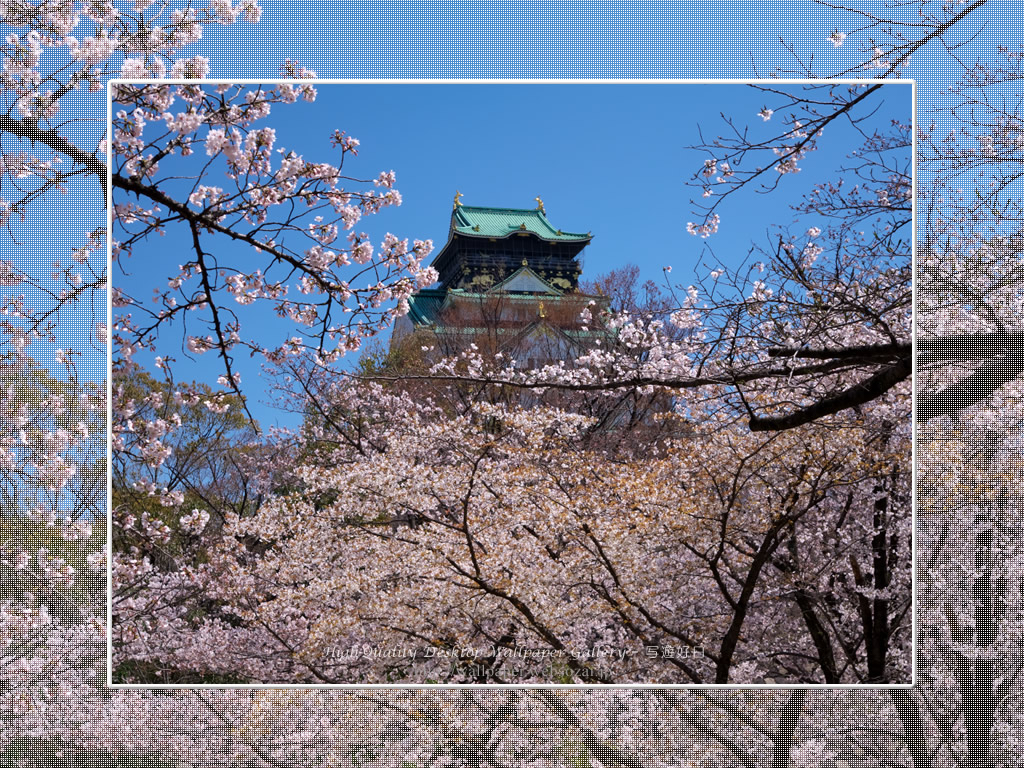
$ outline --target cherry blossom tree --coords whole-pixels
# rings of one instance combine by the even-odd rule
[[[4,195],[0,219],[13,243],[20,245],[18,226],[71,192],[96,223],[84,237],[61,241],[54,280],[5,262],[0,265],[0,285],[40,292],[39,303],[25,302],[23,293],[4,297],[5,314],[18,320],[13,343],[22,348],[55,333],[58,323],[81,311],[89,311],[93,326],[88,343],[106,345],[107,331],[102,309],[106,285],[105,260],[106,236],[102,204],[106,202],[107,144],[99,111],[83,105],[94,102],[99,107],[105,83],[112,75],[200,76],[208,71],[207,57],[181,57],[181,51],[201,39],[204,27],[211,24],[232,25],[241,15],[251,22],[259,21],[261,10],[255,2],[215,2],[206,10],[178,9],[168,2],[141,2],[123,11],[111,3],[65,1],[36,3],[16,1],[4,3],[0,11],[4,25],[11,30],[3,40],[3,114],[0,125]],[[87,350],[67,349],[67,361],[72,364]]]
[[[80,722],[82,715],[78,702],[102,679],[106,618],[94,608],[105,600],[104,494],[102,465],[105,395],[98,386],[77,386],[57,379],[25,360],[17,377],[8,380],[0,408],[2,467],[0,472],[3,536],[0,572],[3,594],[0,613],[4,642],[0,673],[4,684],[0,699],[6,719],[18,725],[4,737],[42,735],[64,722]]]
[[[309,162],[295,152],[275,148],[275,130],[266,123],[273,105],[317,98],[313,85],[287,83],[270,88],[221,86],[119,85],[114,97],[113,150],[114,219],[118,236],[113,255],[120,269],[130,271],[130,257],[152,237],[182,226],[192,254],[167,281],[167,289],[156,297],[158,308],[152,311],[136,298],[115,287],[113,301],[118,310],[113,342],[120,360],[129,360],[139,348],[154,347],[158,334],[177,321],[184,325],[184,353],[199,355],[211,350],[221,358],[226,389],[244,399],[233,364],[235,348],[244,347],[273,361],[311,347],[326,361],[336,360],[406,310],[408,296],[437,279],[435,270],[420,265],[431,249],[430,241],[416,241],[413,246],[388,233],[376,254],[367,234],[355,228],[362,217],[401,202],[393,172],[382,172],[372,183],[381,191],[348,189],[345,184],[359,181],[340,172],[346,157],[357,153],[358,141],[337,130],[328,138],[343,158],[339,164]],[[305,330],[270,347],[243,338],[240,319],[222,295],[241,305],[268,302],[275,313]],[[204,244],[206,234],[248,245],[267,258],[264,268],[242,268],[218,256],[215,246]],[[185,317],[201,312],[208,334],[193,333]],[[227,190],[213,184],[213,169],[222,170]],[[186,160],[202,146],[202,159]],[[296,78],[311,74],[293,67]],[[161,163],[173,169],[161,174]],[[165,355],[156,365],[170,364]]]
[[[623,679],[579,663],[576,655],[609,637],[634,643],[674,638],[714,667],[710,674],[674,655],[668,666],[688,680],[888,680],[906,664],[888,656],[889,645],[905,643],[908,473],[893,455],[880,460],[886,474],[860,476],[844,496],[833,456],[868,455],[872,444],[907,449],[905,436],[893,438],[907,418],[909,266],[901,231],[908,222],[908,126],[898,123],[865,136],[862,190],[819,185],[803,207],[835,213],[834,260],[819,265],[821,228],[781,241],[768,262],[753,265],[767,280],[715,269],[711,288],[675,287],[686,295],[639,316],[584,307],[583,321],[608,329],[613,343],[589,350],[567,367],[563,360],[522,374],[472,348],[401,380],[482,385],[482,393],[520,389],[592,392],[597,401],[618,399],[622,388],[667,404],[683,390],[701,390],[685,406],[691,424],[706,419],[719,439],[721,478],[700,478],[672,452],[690,451],[661,434],[665,463],[641,475],[616,531],[597,531],[591,517],[620,492],[622,468],[564,447],[557,460],[535,449],[550,436],[535,418],[567,426],[558,437],[570,446],[595,426],[584,409],[516,402],[458,398],[445,407],[398,397],[382,408],[372,388],[315,394],[302,408],[318,410],[318,454],[281,455],[294,469],[266,482],[258,510],[226,513],[198,566],[179,556],[181,539],[204,530],[211,511],[186,505],[167,437],[180,422],[155,412],[169,413],[171,387],[151,392],[142,409],[117,386],[115,446],[146,468],[131,488],[155,498],[158,508],[135,515],[138,498],[114,511],[139,541],[115,560],[117,647],[131,661],[257,679],[404,679],[434,667],[322,662],[334,646],[405,633],[438,648],[475,642],[514,647],[515,634],[536,637],[567,660],[569,678]],[[185,355],[215,351],[223,368],[221,395],[186,387],[173,392],[175,402],[221,412],[245,400],[233,362],[242,348],[280,365],[302,351],[326,367],[403,311],[406,297],[435,277],[420,265],[430,244],[407,245],[388,235],[376,260],[366,234],[353,229],[361,216],[400,201],[391,172],[375,179],[384,192],[345,190],[340,165],[310,163],[275,146],[270,108],[317,95],[310,83],[262,87],[138,84],[117,85],[112,139],[116,265],[128,274],[132,257],[166,229],[186,229],[191,257],[156,295],[154,311],[124,290],[115,290],[115,375],[124,380],[136,355],[180,324]],[[816,87],[770,113],[791,111],[782,133],[758,145],[716,143],[727,159],[705,162],[702,178],[725,188],[724,199],[758,179],[762,170],[734,179],[744,156],[772,149],[779,176],[792,173],[832,120],[853,114],[880,86]],[[679,495],[650,512],[655,527],[673,525],[657,515],[720,503],[705,542],[686,541],[652,552],[611,544],[629,538],[629,511],[646,507],[641,493],[674,485]],[[847,430],[852,442],[811,457],[786,440],[740,438],[730,425],[744,412],[755,431],[797,427],[852,409],[853,421],[824,423]],[[669,584],[689,579],[691,596],[715,588],[722,603],[696,634],[666,621],[658,612],[699,624],[693,605],[664,606],[624,578],[657,590],[656,580],[629,570],[662,561]],[[456,616],[439,600],[435,617],[377,626],[393,603],[423,609],[424,574],[482,594],[479,611]],[[278,315],[311,329],[272,347],[243,337],[241,314],[224,297],[241,306],[267,301]],[[522,533],[523,489],[513,484],[483,503],[472,498],[475,487],[500,488],[498,478],[532,465],[527,487],[550,481],[563,496],[536,505],[539,518]],[[804,627],[803,646],[783,649],[768,664],[757,660],[756,642],[736,655],[743,635],[769,647],[781,616]],[[515,565],[547,556],[552,572],[526,600],[509,590]],[[210,237],[239,242],[266,256],[264,268],[244,271],[203,241]],[[347,570],[320,564],[321,576],[280,576],[308,552],[348,551]],[[826,520],[842,528],[852,507],[848,535],[834,536],[825,562],[807,562],[807,537],[829,538]],[[592,619],[568,645],[557,628],[573,624],[573,614],[544,606],[559,594]],[[368,588],[338,589],[361,580],[410,588],[369,609]],[[329,622],[304,606],[317,587],[340,602],[323,602],[350,623]],[[496,577],[483,571],[477,549],[508,559]],[[716,225],[716,202],[690,234],[710,236]],[[458,555],[429,541],[439,529],[467,551]],[[359,143],[337,131],[332,144],[351,160]],[[587,468],[600,467],[610,479],[575,487]],[[410,573],[376,571],[403,551]],[[752,606],[781,599],[782,613],[751,616]],[[458,526],[444,517],[461,497],[464,515]],[[589,579],[588,603],[576,594],[573,579]],[[209,656],[212,647],[237,649],[221,663]],[[340,272],[354,265],[355,280],[373,278],[363,289]],[[253,657],[250,648],[270,643],[270,658]],[[452,420],[453,433],[436,430],[441,413]],[[294,536],[295,508],[310,522]],[[500,539],[477,539],[480,521]],[[169,371],[174,360],[164,353],[154,363]],[[229,191],[207,182],[221,172]],[[415,486],[429,466],[428,492]],[[576,560],[561,553],[574,538]],[[288,291],[323,298],[293,300]],[[871,541],[862,553],[840,553]],[[310,74],[291,64],[288,75]]]
[[[998,430],[1012,419],[1013,387],[1001,382],[962,409],[955,402],[930,422],[921,445],[925,471],[921,514],[924,564],[928,574],[945,574],[935,587],[927,586],[920,619],[926,635],[921,662],[922,683],[917,691],[793,694],[728,692],[723,694],[632,692],[624,700],[615,692],[531,695],[553,731],[544,731],[499,691],[472,702],[465,697],[442,697],[433,709],[426,694],[414,703],[379,694],[373,704],[404,719],[396,754],[377,741],[379,753],[431,762],[448,723],[459,723],[462,740],[448,752],[463,761],[477,755],[493,759],[495,747],[514,743],[519,760],[565,760],[549,746],[569,737],[590,760],[610,764],[669,761],[688,754],[705,764],[782,765],[862,764],[967,765],[1013,764],[1017,743],[1013,730],[1016,716],[1013,593],[992,591],[992,573],[1013,572],[1008,553],[1010,527],[990,524],[995,511],[1012,520],[1012,509],[1000,500],[998,488],[1006,488],[1005,463],[995,465],[996,455],[972,446],[1002,442]],[[925,47],[954,46],[958,29],[984,4],[978,1],[949,7],[925,3],[912,7],[913,19],[894,8],[890,13],[845,9],[863,22],[859,28],[833,32],[827,45],[865,45],[856,73],[889,74],[908,64],[907,57]],[[935,254],[947,293],[935,292],[934,312],[920,318],[950,335],[977,315],[956,320],[965,302],[958,287],[987,275],[974,257],[987,255],[991,236],[966,204],[949,219],[965,238],[941,240]],[[925,370],[940,390],[949,371],[938,363],[958,363],[960,376],[969,377],[991,349],[968,339],[963,357],[935,361]],[[958,134],[933,160],[947,169],[966,145]],[[973,99],[992,83],[968,71],[963,93]],[[798,58],[795,73],[822,73]],[[999,250],[1009,271],[1014,265],[1012,249]],[[988,59],[980,69],[1000,70],[1004,64]],[[979,482],[991,486],[994,496],[980,495]],[[998,559],[992,555],[994,541],[1003,541]],[[714,727],[706,726],[708,711],[716,714]],[[1009,312],[1001,321],[1012,329]],[[1008,354],[995,347],[996,360]],[[965,332],[990,331],[968,326]],[[497,731],[495,722],[511,725]],[[945,189],[954,198],[955,185]]]
[[[205,546],[202,561],[177,559],[172,568],[125,557],[115,572],[115,657],[143,670],[149,662],[169,675],[234,676],[261,681],[330,682],[420,680],[514,682],[551,680],[616,681],[888,680],[906,674],[909,594],[908,429],[881,441],[870,422],[859,430],[810,427],[765,440],[728,424],[724,415],[690,410],[674,430],[647,431],[619,423],[615,441],[588,439],[598,419],[574,409],[488,397],[432,399],[397,388],[343,381],[323,368],[295,375],[302,403],[311,395],[319,405],[295,447],[278,443],[279,465],[263,474],[261,506],[249,514],[228,513]],[[193,527],[190,514],[137,535],[172,551],[173,528]]]
[[[142,2],[124,11],[107,2],[4,2],[0,8],[4,29],[0,129],[0,219],[7,239],[0,269],[3,389],[0,399],[3,487],[3,603],[0,618],[4,640],[2,691],[4,760],[14,762],[49,755],[54,761],[81,751],[75,734],[87,732],[107,700],[99,692],[105,673],[105,470],[106,395],[101,376],[92,376],[109,336],[104,310],[106,282],[106,168],[102,91],[109,76],[140,68],[178,76],[201,71],[205,58],[181,58],[182,49],[198,41],[206,24],[232,24],[243,13],[253,22],[260,16],[256,3],[217,3],[208,10],[176,9],[169,3]],[[67,195],[72,195],[85,232],[62,231],[43,246],[50,263],[35,257],[39,223],[64,220]],[[68,331],[85,318],[84,332]]]
[[[13,762],[51,765],[61,760],[138,762],[141,757],[193,765],[230,758],[257,765],[356,763],[458,765],[465,764],[828,765],[1016,765],[1020,758],[1019,552],[1015,488],[1017,419],[1014,286],[1017,263],[1012,182],[1018,150],[1011,125],[1019,100],[1019,51],[985,51],[958,58],[972,43],[969,32],[986,0],[844,7],[830,3],[844,28],[820,33],[823,49],[861,47],[850,66],[791,47],[794,64],[780,74],[816,76],[918,74],[922,55],[947,51],[964,66],[964,81],[936,103],[936,129],[920,137],[924,175],[918,179],[924,229],[935,236],[919,239],[920,322],[922,391],[937,402],[918,411],[932,417],[919,435],[921,650],[917,690],[835,692],[653,690],[301,691],[98,692],[87,675],[103,664],[67,651],[75,643],[15,617],[34,603],[14,598],[2,623],[11,638],[53,638],[52,647],[76,681],[69,694],[52,686],[54,666],[32,673],[31,699],[5,698],[4,755]],[[176,16],[163,4],[124,12],[92,3],[8,3],[2,9],[16,36],[5,41],[5,93],[10,110],[3,124],[5,180],[23,204],[7,221],[12,233],[45,197],[59,195],[63,183],[75,196],[96,174],[62,147],[58,123],[21,115],[37,84],[65,109],[79,113],[70,68],[49,62],[49,53],[75,56],[82,85],[117,73],[128,46],[153,39],[166,47],[150,55],[132,51],[145,68],[201,72],[202,60],[178,64],[179,47],[206,24],[232,20],[240,8],[224,3]],[[20,352],[39,353],[56,318],[88,310],[89,290],[102,286],[102,223],[97,214],[94,240],[82,239],[86,264],[80,270],[69,257],[55,282],[17,259],[0,270],[8,321],[6,361],[27,364]],[[95,34],[64,42],[76,11],[99,26]],[[57,175],[42,145],[75,167],[69,179]],[[999,207],[980,205],[973,192],[1002,191]],[[74,631],[83,648],[100,649],[98,634]],[[96,615],[88,601],[79,601],[85,628]],[[14,413],[33,398],[22,394],[8,400]],[[92,323],[95,342],[103,342],[107,330]],[[85,467],[67,454],[80,479]],[[25,435],[44,439],[49,427]],[[34,132],[49,134],[32,146]]]

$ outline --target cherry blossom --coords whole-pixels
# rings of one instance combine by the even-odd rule
[[[822,78],[870,72],[886,78],[915,58],[932,66],[931,52],[954,52],[965,76],[941,99],[923,96],[922,113],[933,103],[940,128],[920,132],[919,221],[920,339],[919,536],[918,684],[914,690],[585,689],[313,691],[208,689],[176,694],[102,690],[106,623],[101,609],[103,548],[97,534],[68,542],[63,535],[69,511],[104,507],[94,467],[106,404],[102,386],[49,380],[33,390],[4,393],[1,463],[6,477],[25,484],[25,536],[5,542],[2,567],[10,583],[0,615],[8,650],[3,662],[4,744],[13,760],[46,764],[154,760],[192,764],[229,760],[254,765],[373,763],[383,765],[833,765],[1017,765],[1021,754],[1018,501],[1020,398],[1016,378],[1019,236],[1013,223],[1020,131],[1011,127],[1022,53],[1004,45],[992,54],[972,27],[984,0],[956,3],[879,4],[839,8],[846,31],[831,34],[836,57],[803,57],[796,41],[783,43],[794,58],[774,74]],[[202,73],[212,61],[181,59],[185,45],[200,45],[204,25],[260,17],[257,5],[231,2],[188,11],[141,0],[134,3],[4,2],[4,88],[8,99],[2,172],[9,189],[0,218],[17,232],[41,197],[80,192],[76,183],[105,176],[103,138],[70,144],[70,93],[98,100],[107,77]],[[105,286],[103,209],[75,198],[95,221],[91,232],[60,233],[57,286],[11,256],[3,298],[7,364],[23,375],[31,366],[29,355],[50,356],[73,342],[48,342],[49,333]],[[845,197],[857,211],[878,211],[882,189],[890,212],[908,205],[909,184],[897,194],[878,177],[857,190],[836,178],[818,194]],[[138,558],[117,558],[116,578],[158,582],[140,537]],[[171,424],[170,413],[138,398],[129,433],[114,436],[146,445],[150,408]],[[71,363],[118,332],[89,316],[87,345],[66,355]],[[77,468],[64,485],[38,485],[40,468],[59,466],[52,451],[61,446],[63,465]],[[141,516],[117,521],[120,529],[156,538],[163,529]],[[816,270],[840,241],[824,223]],[[736,676],[755,680],[763,671],[746,658],[735,665]],[[282,101],[301,99],[313,86],[300,82],[281,90]],[[171,387],[171,405],[203,405],[181,387]],[[195,506],[161,509],[172,527]],[[909,67],[927,94],[935,71]],[[168,578],[169,593],[184,594],[187,574]],[[222,637],[211,632],[204,651],[212,662]],[[769,182],[801,183],[800,174],[771,173]],[[785,237],[797,259],[808,243],[800,236]],[[883,415],[891,393],[863,406]],[[856,591],[868,604],[882,597],[872,586]],[[728,187],[708,175],[718,201]],[[342,212],[354,227],[361,215],[354,206]],[[174,681],[173,670],[155,667],[150,674]],[[222,523],[211,510],[211,519],[197,541]],[[395,532],[423,534],[403,520]],[[72,62],[72,66],[52,67],[50,54]],[[130,219],[133,208],[120,202],[118,215]],[[646,323],[633,334],[641,341],[651,332]],[[971,40],[969,58],[955,41]],[[116,40],[109,59],[96,58]],[[735,183],[744,167],[732,161]],[[245,573],[231,573],[238,588]]]

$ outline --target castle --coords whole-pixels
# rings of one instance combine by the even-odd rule
[[[534,209],[465,206],[456,192],[447,241],[431,264],[439,273],[439,287],[420,290],[409,299],[410,312],[396,322],[391,347],[413,336],[431,338],[431,344],[443,355],[456,354],[474,344],[482,353],[515,359],[520,368],[535,367],[554,360],[567,359],[606,337],[607,331],[584,322],[580,314],[588,308],[595,319],[608,304],[608,298],[579,293],[580,254],[592,238],[592,234],[563,231],[550,224],[540,197]]]

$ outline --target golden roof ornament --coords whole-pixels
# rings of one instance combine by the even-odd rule
[[[541,213],[546,215],[544,204],[541,198],[539,196],[534,198],[537,203],[537,208]]]
[[[545,313],[544,302],[542,301],[538,303],[538,313],[540,318],[546,318]]]
[[[461,192],[457,190],[454,197],[453,206],[453,210],[458,207],[462,205],[461,201],[461,197],[463,196]]]

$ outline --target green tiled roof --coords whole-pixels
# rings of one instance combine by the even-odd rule
[[[422,289],[409,297],[409,310],[408,317],[416,327],[432,324],[440,311],[448,292],[442,289]]]
[[[588,233],[578,233],[564,232],[552,226],[541,209],[520,209],[465,206],[460,204],[455,207],[452,216],[452,231],[461,235],[473,237],[504,238],[522,232],[530,232],[548,241],[576,242],[589,241],[592,236]]]

